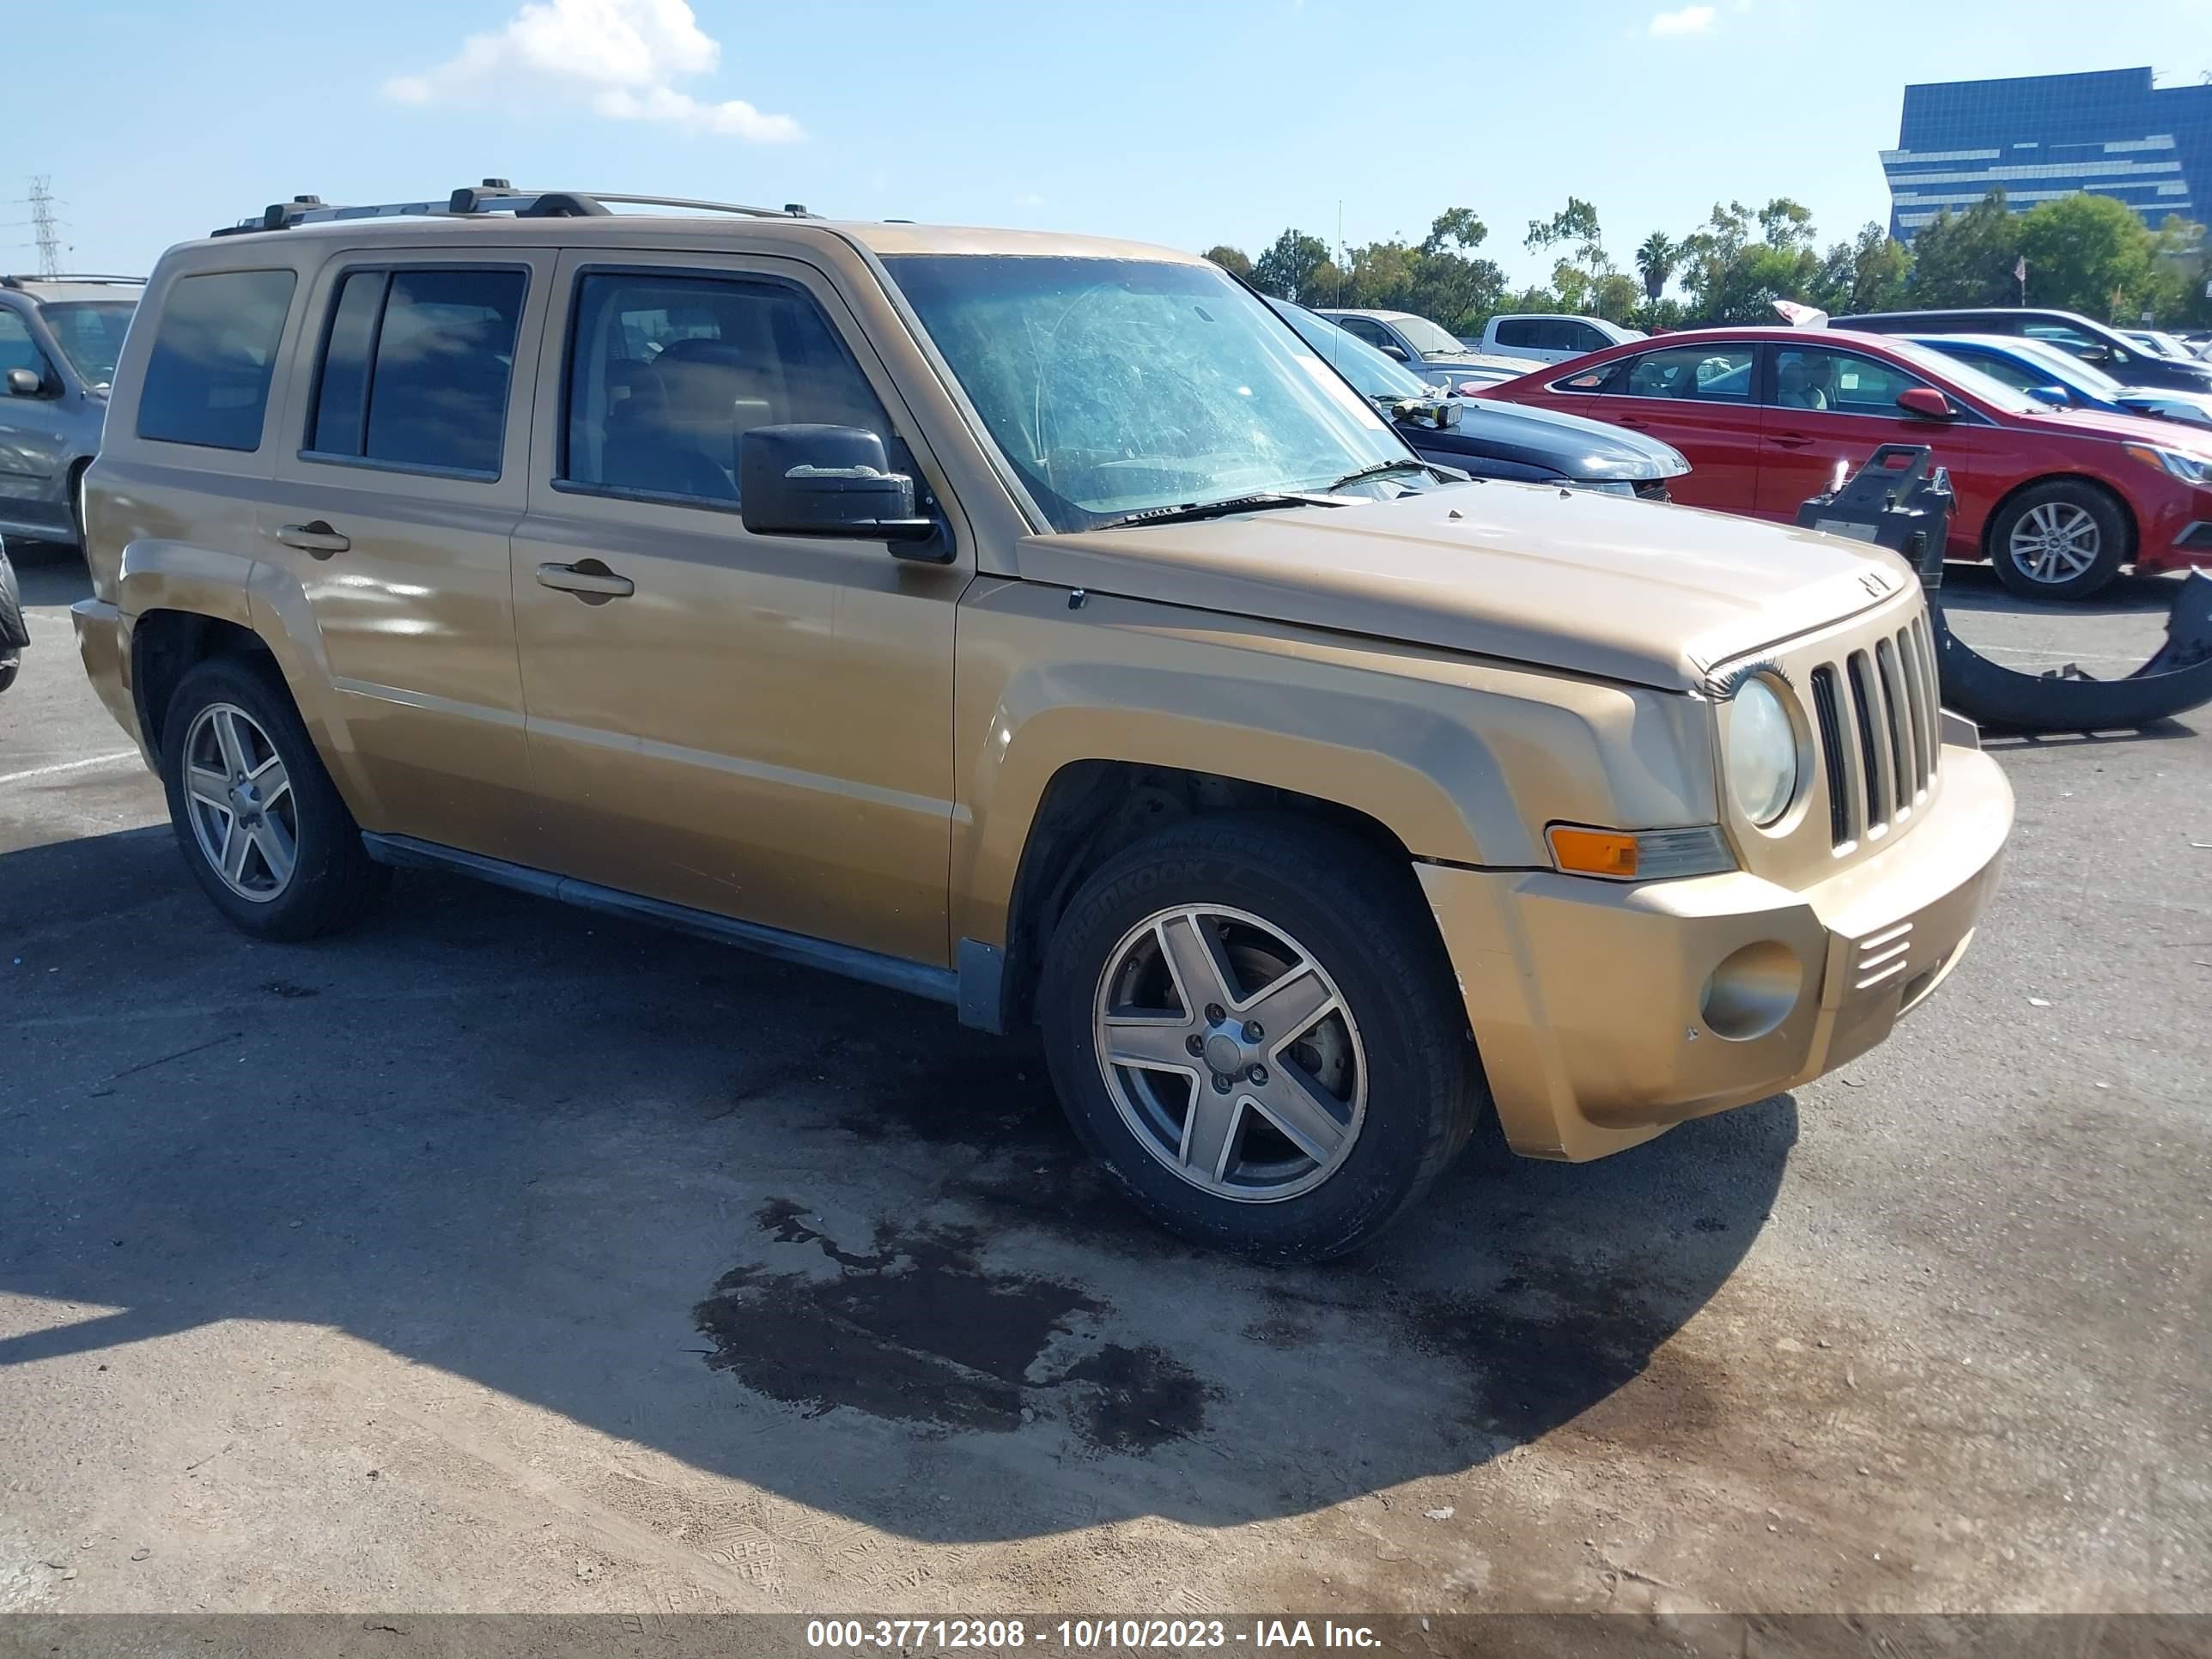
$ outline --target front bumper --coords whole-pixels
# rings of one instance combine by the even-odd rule
[[[1871,1049],[1957,965],[1995,886],[2013,816],[2012,792],[1996,763],[1972,747],[1945,746],[1938,796],[1908,836],[1808,890],[1792,891],[1747,872],[1678,881],[1620,884],[1549,872],[1488,872],[1424,864],[1417,868],[1462,984],[1469,1019],[1508,1142],[1521,1154],[1581,1162],[1627,1148],[1680,1121],[1765,1097],[1833,1070]],[[1747,994],[1730,1004],[1708,1000],[1735,964],[1751,964]]]

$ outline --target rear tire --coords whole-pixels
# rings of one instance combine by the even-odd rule
[[[1984,546],[2000,580],[2016,595],[2044,600],[2072,602],[2089,598],[2112,583],[2130,552],[2130,529],[2125,514],[2112,495],[2092,484],[2062,479],[2031,486],[2006,501],[1988,524]]]
[[[1350,835],[1304,819],[1225,813],[1187,822],[1151,836],[1110,859],[1082,884],[1053,934],[1038,997],[1048,1066],[1073,1127],[1133,1201],[1158,1223],[1196,1243],[1277,1262],[1328,1259],[1364,1245],[1410,1209],[1466,1145],[1488,1099],[1454,975],[1412,872]],[[1102,1064],[1103,1050],[1139,1063]]]
[[[334,786],[273,665],[244,658],[218,658],[201,663],[185,674],[170,702],[163,725],[161,768],[173,824],[189,869],[216,908],[241,930],[259,938],[293,942],[336,932],[358,922],[388,885],[389,872],[368,859],[357,826]]]

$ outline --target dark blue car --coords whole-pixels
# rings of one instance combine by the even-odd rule
[[[1688,473],[1690,465],[1679,451],[1660,441],[1588,418],[1481,398],[1449,396],[1414,372],[1319,316],[1285,301],[1267,301],[1306,342],[1379,409],[1421,459],[1486,478],[1557,483],[1572,487],[1662,501],[1669,499],[1666,481]]]

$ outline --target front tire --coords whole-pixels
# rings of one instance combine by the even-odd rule
[[[2109,494],[2092,485],[2062,478],[2030,487],[2008,500],[1989,522],[1986,548],[2000,580],[2013,592],[2030,599],[2070,602],[2087,599],[2112,583],[2129,553],[2130,528],[2124,511]]]
[[[384,890],[389,873],[367,856],[359,829],[333,785],[289,696],[271,667],[246,659],[219,657],[188,671],[169,703],[162,732],[161,768],[173,828],[189,869],[215,906],[241,931],[270,940],[301,940],[341,930],[361,919]]]
[[[1039,992],[1048,1059],[1060,1097],[1078,1133],[1139,1209],[1192,1241],[1275,1262],[1326,1259],[1358,1249],[1411,1209],[1468,1141],[1487,1097],[1453,975],[1411,872],[1344,832],[1299,820],[1240,813],[1192,820],[1149,837],[1111,859],[1084,883],[1054,933]]]

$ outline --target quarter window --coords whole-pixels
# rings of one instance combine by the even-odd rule
[[[1926,384],[1915,376],[1879,360],[1827,349],[1784,348],[1776,353],[1776,405],[1824,412],[1895,417],[1898,414],[1896,402],[1899,392]]]
[[[274,363],[296,282],[290,270],[216,272],[181,278],[168,290],[141,386],[137,431],[143,439],[243,451],[259,447]]]
[[[452,471],[495,478],[500,474],[515,345],[527,279],[522,271],[435,267],[413,270],[356,270],[344,275],[331,313],[306,447],[317,455],[349,457],[395,466]]]
[[[1617,395],[1747,404],[1752,401],[1753,349],[1747,346],[1694,345],[1665,349],[1626,358],[1612,366],[1602,390]]]
[[[587,273],[579,282],[569,360],[563,481],[577,487],[726,504],[738,501],[738,445],[744,431],[793,422],[865,427],[890,441],[890,428],[875,397],[817,305],[801,290],[777,282],[641,273]]]

